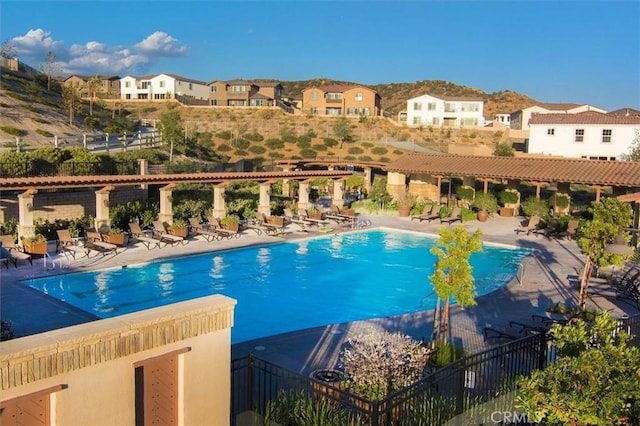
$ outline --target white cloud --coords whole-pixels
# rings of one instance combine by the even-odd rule
[[[54,40],[49,33],[41,29],[29,30],[26,35],[13,38],[9,41],[14,45],[20,58],[26,62],[27,58],[31,58],[36,66],[45,61],[46,53],[51,50],[55,55],[64,74],[82,74],[87,75],[100,74],[107,75],[144,73],[147,69],[161,58],[183,56],[188,52],[188,47],[164,32],[156,32],[150,35],[142,41],[132,46],[110,46],[97,41],[89,41],[83,45],[75,44],[66,50],[63,42]]]

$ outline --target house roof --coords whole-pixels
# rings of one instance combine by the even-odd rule
[[[631,108],[620,108],[622,109],[615,110],[608,113],[610,115],[621,115],[625,116],[636,115],[640,115],[640,110],[635,109]]]
[[[624,116],[626,115],[605,114],[593,111],[584,112],[573,114],[556,114],[552,113],[548,114],[536,114],[531,118],[529,123],[530,125],[543,124],[603,124],[636,125],[640,125],[640,115],[634,115]]]
[[[529,157],[493,157],[438,155],[420,154],[414,153],[402,156],[385,167],[387,171],[409,174],[414,173],[422,173],[437,176],[470,176],[478,178],[499,179],[511,179],[538,182],[555,182],[578,183],[590,185],[640,187],[640,162],[598,161],[599,160]]]
[[[429,96],[446,101],[469,101],[482,102],[485,100],[481,97],[465,96],[446,96],[442,95],[426,94]]]
[[[81,79],[85,81],[91,80],[96,75],[92,76],[87,76],[76,74],[72,74],[65,78],[63,81],[67,81],[69,79],[73,77],[76,77]],[[115,75],[107,76],[103,76],[99,75],[97,76],[101,79],[99,80],[119,80],[121,77]]]
[[[302,90],[304,91],[315,89],[320,90],[326,93],[342,93],[349,90],[356,88],[360,88],[372,91],[372,92],[377,93],[376,91],[367,87],[359,85],[353,84],[333,84],[329,85],[315,87],[310,87]]]
[[[564,111],[569,110],[583,106],[582,104],[568,103],[538,103],[532,106],[536,106],[549,110],[560,111]]]

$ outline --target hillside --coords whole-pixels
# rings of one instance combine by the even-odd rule
[[[31,146],[50,145],[53,135],[62,136],[96,132],[120,119],[131,123],[141,120],[158,120],[164,112],[178,111],[182,119],[185,136],[206,148],[233,160],[255,158],[271,159],[296,156],[339,157],[365,160],[390,161],[405,152],[400,145],[389,145],[389,141],[406,141],[405,149],[420,146],[446,152],[451,144],[485,147],[483,152],[491,151],[496,142],[502,140],[503,132],[497,129],[476,128],[472,129],[412,128],[392,120],[381,118],[371,118],[367,120],[351,119],[352,143],[337,144],[334,129],[336,117],[293,115],[270,109],[263,110],[235,108],[187,107],[173,101],[150,102],[144,101],[102,101],[93,106],[95,111],[92,119],[98,121],[98,127],[93,129],[85,124],[89,109],[86,100],[76,114],[73,126],[69,125],[69,114],[63,107],[59,92],[46,90],[46,85],[8,73],[2,73],[0,87],[0,142],[6,147],[15,146],[15,136],[20,136],[25,144]],[[515,109],[535,101],[512,92],[488,95],[479,90],[440,81],[428,81],[415,83],[396,83],[372,87],[382,95],[385,108],[403,110],[408,98],[427,92],[455,96],[482,96],[493,102],[488,104],[501,111]],[[316,79],[296,82],[282,82],[286,96],[299,96],[305,87],[334,83],[349,83]]]

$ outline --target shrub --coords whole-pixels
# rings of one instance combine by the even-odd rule
[[[517,192],[512,190],[505,190],[498,193],[498,199],[501,205],[503,206],[507,204],[513,204],[517,203],[519,198]]]
[[[226,144],[221,144],[217,147],[217,151],[224,152],[232,151],[233,149],[233,148]]]
[[[259,133],[255,131],[253,132],[244,134],[242,137],[244,139],[255,142],[260,142],[264,140],[264,137]]]
[[[362,148],[358,147],[351,147],[348,149],[348,153],[352,155],[355,155],[364,153],[364,151]]]
[[[388,153],[388,149],[384,147],[375,147],[371,149],[371,153],[377,155],[383,155]]]
[[[284,148],[284,143],[282,140],[275,138],[271,138],[266,141],[266,145],[270,150],[280,149]]]
[[[473,202],[474,207],[479,210],[485,210],[491,213],[496,213],[499,208],[498,203],[494,194],[489,192],[488,193],[480,192],[476,192]]]
[[[1,130],[13,136],[17,136],[18,137],[23,136],[27,133],[25,131],[9,126],[1,126],[0,129]]]
[[[324,145],[330,148],[338,145],[339,143],[336,139],[330,138],[326,137],[328,138],[324,138],[323,141]]]
[[[456,188],[455,193],[458,198],[462,200],[471,201],[474,199],[475,190],[471,187],[467,186],[458,186],[460,187]]]
[[[316,158],[317,156],[317,152],[314,150],[310,148],[304,148],[306,149],[302,149],[300,153],[303,158]]]
[[[216,134],[216,138],[217,137],[224,140],[230,140],[232,137],[232,135],[230,131],[221,131]]]
[[[348,347],[343,350],[340,355],[340,362],[345,372],[349,377],[347,384],[350,390],[357,394],[372,400],[381,400],[392,392],[405,387],[414,382],[421,377],[425,365],[431,354],[431,350],[409,336],[398,333],[391,333],[378,328],[370,327],[358,336],[348,340]]]
[[[521,207],[523,212],[524,216],[530,217],[536,215],[540,216],[544,220],[548,220],[549,216],[549,206],[547,200],[536,198],[538,197],[533,196],[528,198],[523,202]]]
[[[42,136],[45,137],[52,137],[55,136],[51,133],[47,131],[41,129],[37,129],[36,132],[37,133]]]
[[[257,145],[256,145],[248,148],[248,151],[254,154],[258,155],[263,154],[267,151],[265,147]]]

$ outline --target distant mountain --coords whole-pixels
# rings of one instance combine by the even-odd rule
[[[406,103],[408,99],[427,94],[450,96],[476,96],[484,99],[484,117],[489,119],[500,113],[510,113],[540,102],[526,96],[512,91],[502,91],[489,94],[479,89],[458,85],[444,80],[426,80],[413,83],[393,83],[374,85],[363,85],[374,90],[381,96],[383,109],[394,115],[406,109]],[[331,84],[361,84],[356,82],[342,81],[323,78],[317,78],[312,80],[298,81],[280,81],[283,87],[284,96],[296,98],[302,98],[302,90],[310,87]]]

